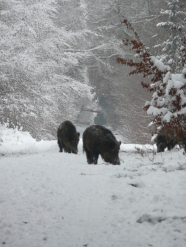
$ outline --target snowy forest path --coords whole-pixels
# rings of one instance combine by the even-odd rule
[[[120,155],[122,161],[120,167],[104,163],[99,157],[98,165],[87,165],[86,157],[82,150],[82,142],[80,141],[78,154],[58,153],[57,142],[45,151],[37,153],[0,157],[0,210],[1,214],[0,221],[0,246],[10,246],[15,247],[26,246],[31,247],[50,246],[81,247],[86,245],[92,247],[154,246],[162,246],[166,247],[177,246],[185,246],[186,242],[185,224],[186,220],[186,194],[185,189],[186,183],[185,174],[186,166],[185,157],[178,150],[155,155],[148,153],[142,155],[134,150],[126,151],[129,145],[122,144]]]

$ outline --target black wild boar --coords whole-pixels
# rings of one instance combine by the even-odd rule
[[[174,148],[178,143],[179,145],[179,139],[180,139],[174,131],[174,129],[169,129],[164,126],[159,130],[159,131],[157,135],[154,140],[157,146],[157,152],[164,152],[164,149],[167,148],[170,150]]]
[[[63,152],[63,148],[65,152],[78,154],[78,147],[80,133],[76,131],[76,127],[72,124],[73,123],[69,121],[65,121],[58,127],[57,134],[57,141],[59,146],[60,152]]]
[[[170,150],[174,148],[177,143],[175,140],[168,135],[163,134],[160,132],[154,140],[155,144],[156,142],[157,148],[157,152],[164,152],[164,149],[167,148],[169,149],[167,150]]]
[[[86,153],[87,159],[88,164],[97,164],[98,159],[99,155],[100,154],[104,161],[115,165],[119,165],[120,163],[119,157],[118,155],[121,143],[117,141],[115,137],[111,131],[104,127],[99,125],[92,125],[85,130],[83,134],[83,149]]]

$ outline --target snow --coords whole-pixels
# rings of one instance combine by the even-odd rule
[[[149,115],[152,115],[157,116],[161,114],[165,115],[167,112],[168,111],[167,108],[163,107],[162,108],[158,108],[153,106],[150,106],[147,111],[148,116]]]
[[[164,90],[164,94],[158,97],[158,90],[153,93],[151,102],[147,101],[146,100],[145,106],[150,106],[147,110],[147,114],[149,115],[153,115],[154,117],[159,116],[161,116],[162,122],[171,122],[171,120],[178,117],[178,115],[186,114],[186,107],[184,106],[186,101],[186,97],[185,92],[182,88],[186,85],[186,79],[185,77],[186,71],[185,67],[180,74],[173,74],[169,71],[166,73],[163,79],[163,83],[165,84],[165,89],[162,87],[159,89]],[[164,71],[166,66],[160,61],[154,57],[151,58],[154,64],[162,71]],[[175,108],[176,103],[180,104],[181,108],[179,111]],[[176,90],[176,92],[173,96],[171,92],[172,89]],[[152,84],[152,88],[156,86],[156,84],[160,83],[158,82]],[[177,102],[177,97],[181,99],[180,102]]]
[[[163,64],[165,63],[162,62],[154,56],[151,56],[151,60],[156,67],[161,71],[164,72],[165,71],[169,71],[170,69],[170,67]]]
[[[170,72],[171,71],[168,71],[163,79],[163,83],[167,83],[169,79],[170,81],[172,78],[172,76]]]
[[[177,116],[177,113],[174,114],[169,111],[162,117],[162,119],[163,121],[170,122],[170,121],[173,116]]]
[[[173,22],[167,21],[169,22],[161,22],[157,24],[157,27],[165,27],[170,26],[174,27],[175,25],[175,23]]]
[[[18,128],[13,129],[11,128],[5,128],[9,125],[1,125],[0,123],[0,155],[3,154],[7,155],[11,154],[24,153],[34,153],[40,151],[45,151],[53,145],[54,145],[55,141],[47,142],[43,141],[43,140],[38,142],[34,139],[32,137],[28,132],[24,132],[20,130],[18,130]]]
[[[186,83],[186,79],[184,77],[184,73],[186,72],[185,69],[184,69],[181,74],[172,74],[172,78],[173,80],[182,82],[184,85]]]
[[[98,165],[88,165],[85,156],[82,151],[82,140],[80,140],[78,155],[63,153],[59,153],[56,140],[37,142],[28,134],[17,130],[7,129],[1,125],[0,133],[1,137],[0,154],[0,168],[1,172],[0,187],[0,245],[14,247],[26,246],[31,247],[55,246],[76,247],[84,246],[93,247],[121,247],[125,246],[132,247],[140,246],[173,247],[186,247],[186,235],[185,231],[186,217],[186,161],[182,150],[173,150],[169,152],[155,154],[157,149],[151,145],[122,144],[120,152],[121,166],[108,165],[99,158]]]
[[[184,87],[184,83],[181,81],[173,80],[169,80],[167,84],[166,90],[166,94],[168,95],[171,88],[175,88],[178,89],[182,87],[183,85]]]

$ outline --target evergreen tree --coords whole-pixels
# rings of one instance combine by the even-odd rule
[[[182,60],[182,52],[183,38],[185,37],[186,33],[186,4],[179,0],[169,0],[167,1],[168,9],[166,10],[161,10],[161,16],[169,19],[163,22],[159,22],[156,27],[163,28],[163,32],[168,34],[168,38],[160,44],[155,46],[157,48],[161,48],[161,54],[159,54],[158,58],[164,63],[170,65],[173,72],[179,72],[181,71],[183,67]]]
[[[186,68],[182,69],[182,73],[178,74],[173,74],[170,72],[171,68],[155,57],[150,54],[149,50],[143,43],[140,39],[138,34],[134,30],[130,23],[126,19],[123,23],[132,31],[134,37],[130,40],[124,38],[123,42],[126,46],[130,46],[132,51],[133,49],[136,53],[134,59],[117,58],[117,61],[122,64],[130,66],[136,68],[130,72],[130,75],[135,74],[143,74],[143,77],[149,77],[150,83],[141,82],[143,87],[148,89],[148,91],[153,92],[152,100],[146,102],[144,107],[147,112],[147,114],[152,116],[152,123],[148,126],[157,126],[154,130],[155,133],[163,128],[165,136],[168,135],[181,145],[186,149]],[[186,46],[184,46],[182,54],[182,62],[185,61],[185,50]],[[183,43],[185,44],[185,40]]]

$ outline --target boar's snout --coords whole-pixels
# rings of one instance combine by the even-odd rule
[[[113,165],[120,165],[120,160],[119,159],[115,161],[114,160]]]
[[[78,152],[78,150],[77,149],[73,149],[72,152],[72,153],[77,154]]]

